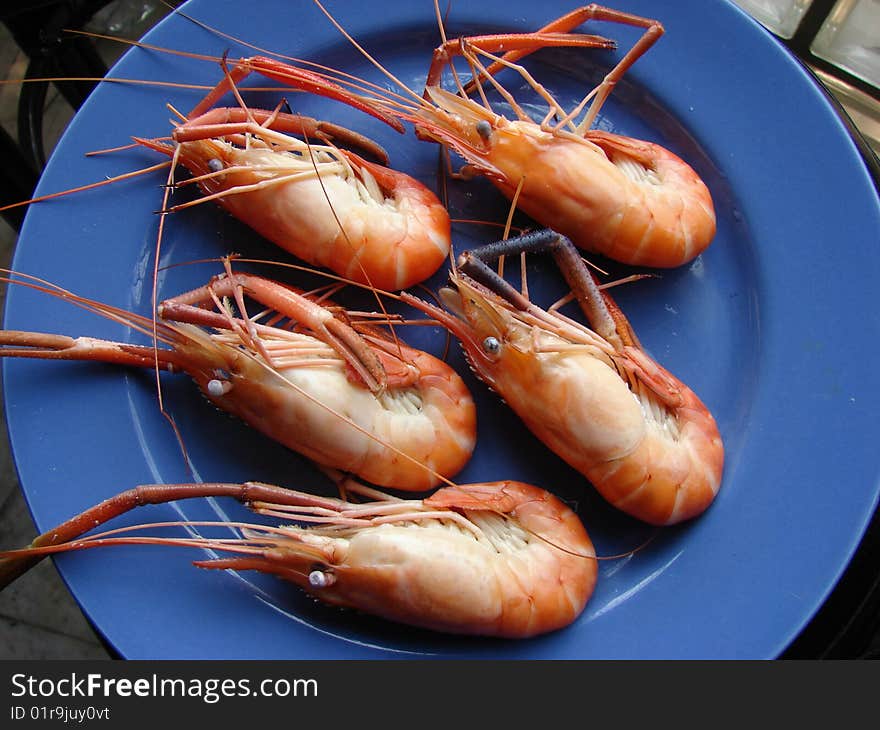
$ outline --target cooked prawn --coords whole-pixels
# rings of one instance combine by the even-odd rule
[[[459,154],[467,163],[458,173],[465,177],[483,175],[533,219],[569,237],[578,246],[628,264],[656,267],[675,267],[694,259],[712,242],[716,227],[714,207],[708,187],[687,163],[658,144],[590,128],[603,104],[621,76],[665,31],[659,22],[591,4],[573,11],[532,34],[503,34],[446,40],[436,49],[422,97],[406,102],[399,97],[376,99],[376,107],[414,124],[419,138],[436,141]],[[515,60],[543,46],[614,47],[614,43],[604,38],[565,32],[592,18],[623,23],[646,29],[640,40],[573,111],[566,109]],[[493,77],[494,72],[504,67],[515,69],[548,104],[549,110],[544,119],[535,121]],[[456,54],[465,57],[475,78],[466,88],[455,73],[456,93],[441,88],[442,71]],[[481,86],[488,79],[517,115],[514,120],[494,112]],[[481,92],[479,101],[469,98],[468,90],[476,87]],[[366,54],[333,18],[324,10],[339,30]],[[487,67],[480,58],[489,58],[493,63]]]
[[[513,409],[539,439],[566,462],[585,475],[608,502],[636,518],[658,526],[676,523],[699,515],[712,503],[720,487],[724,456],[722,440],[713,416],[692,390],[658,364],[644,351],[626,318],[606,292],[602,291],[569,240],[547,229],[464,253],[450,275],[450,286],[440,291],[451,313],[405,293],[402,299],[442,324],[460,340],[473,371]],[[552,250],[589,321],[589,328],[555,310],[547,311],[533,304],[485,264],[503,253]]]
[[[313,134],[319,139],[341,138],[384,158],[384,151],[363,137],[328,123],[314,122],[301,131],[303,117],[249,108],[214,108],[175,127],[172,144],[140,138],[136,141],[168,155],[188,168],[205,197],[170,208],[175,211],[210,199],[272,242],[310,264],[326,268],[349,279],[393,291],[424,281],[447,260],[451,243],[449,214],[433,192],[409,175],[375,163],[332,144],[305,141],[287,132]]]
[[[513,638],[524,638],[562,628],[580,616],[593,591],[598,571],[594,548],[578,516],[551,493],[521,482],[508,481],[445,487],[425,499],[399,499],[348,481],[345,490],[370,500],[359,502],[317,496],[260,483],[160,485],[140,486],[109,499],[36,538],[28,549],[0,552],[0,589],[45,555],[93,547],[136,543],[181,545],[231,553],[236,556],[193,562],[203,568],[262,571],[292,582],[325,603],[355,609],[394,621],[443,632]],[[138,506],[204,496],[236,498],[257,513],[314,526],[230,523],[230,527],[244,528],[242,539],[131,537],[118,534],[128,529],[82,537],[88,530]]]
[[[380,486],[414,490],[431,488],[459,471],[471,456],[475,443],[475,405],[461,378],[444,362],[394,339],[378,327],[348,320],[342,309],[274,281],[229,269],[228,274],[212,279],[208,285],[166,301],[159,305],[159,315],[166,320],[154,323],[151,319],[85,299],[34,278],[9,277],[2,281],[36,288],[125,324],[156,339],[167,347],[151,347],[81,337],[0,330],[0,356],[97,361],[187,373],[211,402],[279,442],[322,465],[349,472]],[[245,296],[260,303],[266,309],[249,317]]]

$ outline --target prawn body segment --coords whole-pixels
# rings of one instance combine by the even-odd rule
[[[159,340],[168,347],[158,348],[34,333],[0,332],[0,356],[109,361],[120,364],[187,372],[209,401],[280,443],[324,466],[351,473],[380,486],[424,491],[457,473],[471,457],[476,441],[476,414],[473,400],[463,381],[448,365],[430,355],[390,339],[383,329],[348,322],[339,309],[326,300],[319,304],[293,288],[253,275],[237,273],[213,279],[208,285],[160,304]],[[152,330],[152,320],[75,297],[80,306],[109,315],[149,335]],[[245,296],[267,308],[254,318],[247,315]]]
[[[402,500],[347,480],[342,485],[346,492],[365,498],[358,501],[322,497],[259,483],[229,484],[147,485],[111,498],[37,538],[28,549],[0,553],[0,588],[48,553],[138,541],[138,537],[79,537],[85,532],[134,507],[190,497],[226,496],[238,499],[255,511],[293,524],[276,527],[244,524],[243,540],[143,538],[143,542],[186,545],[230,553],[234,556],[194,562],[200,568],[256,570],[276,575],[295,584],[327,604],[346,607],[410,625],[450,633],[515,638],[524,638],[566,627],[580,615],[593,592],[597,575],[597,563],[592,543],[577,515],[553,495],[532,485],[509,481],[447,487],[422,500]]]
[[[699,515],[712,503],[720,485],[723,466],[723,444],[712,414],[692,391],[645,354],[623,315],[606,293],[599,290],[587,269],[568,274],[569,283],[578,285],[591,328],[554,311],[545,311],[472,262],[475,257],[463,257],[442,293],[451,314],[407,294],[404,300],[438,320],[459,338],[474,372],[506,401],[536,436],[567,463],[585,475],[608,502],[636,518],[657,525],[673,524]],[[512,253],[529,247],[537,239],[552,243],[563,239],[549,230],[490,246],[494,255],[501,247]],[[558,260],[581,262],[568,241],[568,252]]]

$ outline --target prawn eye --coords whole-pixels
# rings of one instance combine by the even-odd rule
[[[485,352],[490,355],[497,355],[501,349],[501,345],[498,339],[493,336],[488,336],[483,340],[482,345]]]
[[[225,395],[232,390],[232,383],[227,380],[213,379],[207,383],[207,392],[213,397],[219,398]]]
[[[476,123],[475,128],[476,132],[484,141],[488,141],[491,136],[492,130],[492,126],[487,120],[481,120]]]
[[[213,172],[219,172],[224,169],[223,162],[218,158],[210,158],[207,163],[209,170]]]
[[[334,574],[324,569],[316,568],[310,572],[308,578],[310,586],[314,588],[324,588],[332,586],[336,581]]]

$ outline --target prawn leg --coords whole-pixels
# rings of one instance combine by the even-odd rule
[[[535,33],[512,33],[462,37],[446,41],[434,50],[425,85],[430,86],[438,86],[443,72],[455,56],[469,57],[473,49],[482,52],[506,52],[502,57],[506,63],[497,62],[490,65],[478,79],[504,68],[508,59],[520,58],[544,47],[572,47],[610,49],[616,48],[616,42],[601,36],[540,31]],[[468,87],[476,83],[475,78]]]
[[[659,21],[594,4],[577,8],[549,23],[533,34],[522,34],[528,37],[540,38],[550,34],[564,34],[591,20],[612,22],[644,28],[645,32],[632,47],[606,75],[597,89],[592,92],[593,100],[586,116],[579,126],[581,133],[590,128],[595,118],[616,84],[636,61],[649,50],[664,33],[665,29]],[[540,47],[554,45],[550,43],[542,44],[538,43],[533,48],[513,49],[506,52],[501,59],[490,64],[481,75],[471,81],[467,88],[468,92],[477,84],[482,83],[486,76],[494,74],[506,66],[514,63]]]
[[[248,482],[243,484],[199,483],[156,485],[142,485],[117,494],[86,510],[35,538],[20,554],[0,558],[0,591],[33,567],[51,552],[50,548],[70,542],[113,519],[142,506],[162,504],[180,499],[203,497],[231,497],[245,504],[257,499],[287,505],[300,504],[326,507],[326,503],[334,501],[299,492],[261,483]]]
[[[343,126],[305,116],[280,112],[270,112],[263,109],[232,107],[213,108],[198,117],[189,120],[183,125],[174,130],[173,137],[177,143],[223,136],[251,133],[262,134],[267,129],[306,138],[313,138],[329,144],[337,142],[358,148],[371,154],[384,164],[388,163],[388,154],[382,147],[369,138]]]
[[[9,357],[56,360],[91,361],[138,367],[146,367],[157,366],[161,369],[171,371],[175,369],[175,358],[173,352],[124,343],[108,341],[89,337],[72,337],[64,335],[6,330],[0,330],[0,356]]]
[[[225,94],[235,90],[237,84],[254,72],[272,80],[292,86],[297,89],[342,102],[383,122],[397,131],[403,133],[404,129],[401,123],[395,118],[382,112],[359,95],[349,92],[323,75],[263,56],[240,59],[231,70],[227,68],[225,60],[221,62],[225,72],[223,77],[218,83],[186,116],[190,119],[198,117],[205,113]]]
[[[610,297],[604,294],[594,276],[587,268],[579,252],[570,239],[550,229],[543,229],[486,245],[464,252],[459,256],[458,265],[461,270],[503,298],[522,311],[527,311],[534,308],[533,304],[487,265],[503,256],[524,253],[550,253],[578,301],[592,328],[604,338],[621,349],[625,345],[637,345],[635,334],[625,317]]]
[[[252,321],[247,318],[243,298],[245,292],[255,300],[296,322],[307,326],[316,337],[335,350],[374,393],[383,391],[387,384],[385,370],[377,354],[357,332],[327,309],[287,287],[259,276],[242,273],[231,273],[214,279],[202,287],[167,300],[159,304],[159,317],[211,327],[241,326],[239,322],[231,322],[227,315],[202,308],[197,305],[214,304],[224,297],[234,297],[247,326],[249,338],[258,350],[260,341]],[[264,357],[271,363],[272,357],[263,350]]]

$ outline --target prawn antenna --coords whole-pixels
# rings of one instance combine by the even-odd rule
[[[172,159],[166,163],[169,167],[168,175],[164,186],[162,208],[159,212],[159,218],[152,276],[151,309],[152,332],[154,356],[154,375],[158,406],[161,414],[168,422],[179,446],[188,472],[192,478],[196,480],[195,470],[192,463],[181,431],[173,416],[165,407],[161,381],[161,375],[158,345],[159,338],[158,333],[159,328],[158,315],[158,279],[165,220],[168,213],[168,202],[171,194],[174,189],[174,173],[178,163],[179,151],[179,146],[175,148]]]
[[[419,106],[427,105],[426,101],[394,75],[378,61],[355,40],[328,11],[319,0],[312,0],[315,4],[334,26],[364,57],[368,61],[402,90],[414,99]]]

